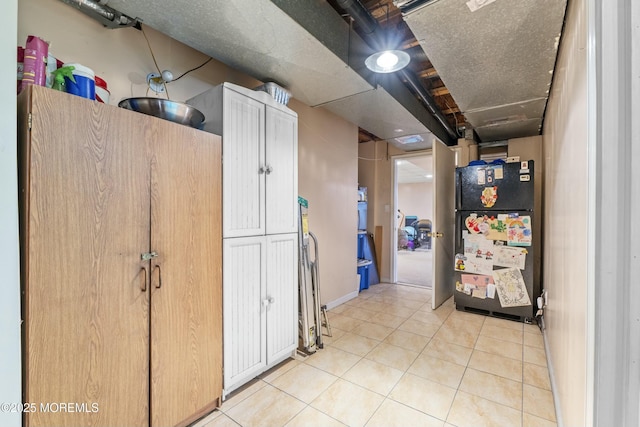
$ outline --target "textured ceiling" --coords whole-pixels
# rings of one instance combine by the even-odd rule
[[[483,141],[489,141],[539,135],[553,74],[566,5],[566,0],[546,0],[524,1],[502,0],[487,1],[441,0],[432,2],[416,10],[405,13],[405,20],[434,66],[462,112]]]

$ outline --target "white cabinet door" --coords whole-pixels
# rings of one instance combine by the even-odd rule
[[[265,234],[265,105],[229,89],[224,89],[223,122],[223,237],[239,237]]]
[[[266,298],[269,302],[267,310],[267,361],[269,365],[291,354],[296,348],[298,344],[298,307],[297,303],[298,267],[298,234],[294,233],[266,236],[267,254],[267,269]]]
[[[297,117],[293,115],[272,107],[266,106],[266,165],[267,169],[266,182],[266,234],[296,233],[298,228],[298,206],[297,202],[298,190],[298,136]]]
[[[266,249],[264,235],[246,238],[223,239],[223,305],[224,359],[224,384],[225,394],[260,373],[266,365],[266,314],[268,304],[265,300],[266,266]]]

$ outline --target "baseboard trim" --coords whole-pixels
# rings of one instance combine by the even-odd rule
[[[330,310],[344,303],[357,297],[359,293],[358,289],[357,291],[352,292],[326,304],[327,310]]]
[[[550,380],[551,389],[553,397],[556,419],[556,423],[557,427],[564,427],[559,397],[559,391],[558,391],[555,379],[555,373],[552,361],[549,343],[546,328],[544,325],[544,321],[545,320],[541,319],[538,321],[542,321],[542,329],[541,327],[543,338],[546,358],[547,364]]]

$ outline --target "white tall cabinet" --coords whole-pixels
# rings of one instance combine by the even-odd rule
[[[225,83],[186,101],[204,113],[206,119],[204,130],[222,135],[223,155],[223,290],[224,391],[225,395],[293,354],[298,344],[297,312],[298,244],[297,166],[298,162],[297,141],[297,114],[285,106],[278,103],[267,93],[254,91],[229,83]]]

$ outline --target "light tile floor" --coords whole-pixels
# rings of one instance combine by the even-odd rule
[[[451,299],[436,310],[431,310],[430,291],[424,288],[385,284],[379,284],[361,292],[358,297],[330,311],[329,316],[333,337],[325,337],[325,348],[306,358],[289,359],[228,396],[220,409],[196,423],[197,427],[302,426],[379,426],[478,427],[487,426],[510,427],[541,427],[556,426],[555,413],[542,336],[537,326],[456,311]]]

